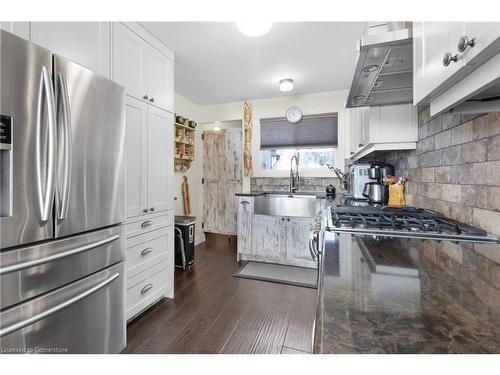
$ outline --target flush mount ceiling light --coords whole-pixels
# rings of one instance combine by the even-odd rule
[[[236,23],[239,30],[243,34],[248,36],[255,37],[261,36],[269,32],[273,25],[273,22],[265,21],[259,21],[253,20],[255,21],[240,21]]]
[[[293,79],[287,78],[285,79],[281,79],[279,82],[280,91],[284,92],[293,90]]]
[[[220,127],[216,126],[214,126],[213,129],[213,131],[219,131],[222,129]]]
[[[362,68],[362,71],[365,72],[372,72],[378,69],[380,67],[377,65],[369,65],[367,66]]]

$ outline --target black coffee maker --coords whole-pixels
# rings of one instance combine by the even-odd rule
[[[383,182],[384,177],[394,175],[394,167],[390,164],[379,162],[372,162],[368,171],[368,176],[372,181],[366,183],[364,188],[363,195],[368,199],[369,203],[380,204],[387,204],[389,197],[389,191],[388,187]]]

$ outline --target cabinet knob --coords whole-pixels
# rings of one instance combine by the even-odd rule
[[[359,143],[358,147],[362,147],[365,145],[363,143]]]
[[[147,213],[148,211],[148,210],[146,207],[144,210],[143,208],[143,213]]]
[[[287,218],[287,221],[290,222],[290,218]]]
[[[144,100],[148,100],[149,99],[148,95],[144,95],[143,98]]]
[[[153,212],[155,210],[154,207],[151,207],[150,210],[151,211]]]
[[[150,102],[154,102],[154,98],[152,96],[149,100]]]
[[[283,217],[280,219],[283,221],[286,219]]]
[[[443,64],[445,67],[449,66],[451,62],[457,62],[458,60],[458,56],[457,54],[453,55],[449,52],[446,52],[443,58]]]
[[[473,48],[475,45],[475,38],[469,39],[468,36],[462,36],[459,40],[458,45],[457,47],[459,52],[465,52],[468,47]]]

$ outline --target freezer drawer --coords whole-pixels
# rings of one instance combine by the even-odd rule
[[[117,226],[111,228],[90,232],[85,234],[2,252],[0,254],[0,309],[4,309],[15,304],[62,286],[92,273],[124,260],[125,242],[124,226]]]
[[[0,346],[4,352],[19,353],[27,352],[54,353],[119,353],[126,346],[126,331],[124,297],[124,261],[99,272],[26,302],[15,306],[0,313]]]

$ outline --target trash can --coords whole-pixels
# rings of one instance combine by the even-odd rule
[[[194,254],[195,232],[195,223],[196,217],[192,216],[175,216],[175,266],[184,270],[188,267],[194,264]]]

